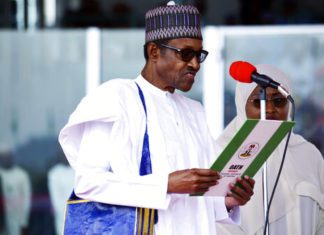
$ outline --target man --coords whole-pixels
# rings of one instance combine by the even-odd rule
[[[56,160],[57,160],[56,164],[51,167],[48,172],[48,186],[49,194],[54,214],[56,235],[60,235],[63,234],[63,228],[65,212],[65,207],[66,207],[65,203],[67,199],[70,195],[73,188],[74,174],[73,170],[71,168],[68,164],[64,155],[64,154],[60,148],[56,155]]]
[[[0,146],[0,177],[2,181],[2,187],[4,208],[5,220],[4,234],[11,235],[20,235],[27,234],[27,230],[28,226],[31,203],[31,183],[28,175],[25,170],[20,167],[15,165],[13,161],[14,156],[13,151],[9,146],[2,145],[4,146]]]
[[[270,210],[269,221],[269,235],[281,234],[290,235],[317,235],[324,234],[324,161],[318,149],[299,135],[292,133],[290,138],[282,171],[273,199]],[[224,235],[229,235],[233,234],[238,235],[259,235],[263,234],[264,228],[262,178],[262,171],[259,171],[254,178],[256,183],[254,190],[255,194],[249,203],[241,209],[241,216],[242,220],[240,225],[231,225],[217,224],[219,234]],[[260,104],[259,95],[260,87],[253,83],[249,84],[237,83],[236,87],[235,96],[237,115],[217,140],[222,147],[226,146],[238,129],[247,118],[256,119],[260,119]],[[290,107],[288,100],[275,89],[269,87],[266,90],[267,96],[266,107],[266,118],[274,120],[288,120]],[[267,170],[268,194],[270,197],[282,159],[286,141],[284,140],[272,154],[267,161]],[[291,94],[292,94],[288,76],[276,67],[268,64],[262,64],[256,66],[258,72],[266,75],[274,79],[278,82]]]
[[[218,152],[212,139],[209,134],[204,112],[201,104],[176,93],[174,90],[189,91],[194,83],[195,76],[208,53],[202,49],[202,37],[200,29],[200,16],[196,7],[181,5],[168,5],[155,8],[146,13],[146,36],[144,50],[146,63],[141,73],[135,80],[123,79],[115,79],[102,85],[83,100],[70,118],[68,123],[60,133],[59,140],[68,159],[76,173],[75,192],[79,197],[104,203],[157,209],[158,220],[154,227],[154,234],[184,234],[189,235],[216,234],[215,221],[220,219],[224,222],[238,221],[238,213],[237,206],[245,204],[253,194],[254,179],[239,179],[242,188],[230,184],[231,191],[227,197],[194,197],[189,194],[204,193],[220,179],[218,172],[208,169],[217,156]],[[143,138],[146,125],[147,125],[152,173],[144,176],[139,176]],[[147,120],[137,86],[142,90],[146,105]]]

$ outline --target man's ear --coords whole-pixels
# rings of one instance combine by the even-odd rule
[[[151,43],[148,44],[147,48],[147,52],[149,60],[150,60],[154,62],[155,61],[159,58],[160,54],[160,49],[156,44],[151,42]]]

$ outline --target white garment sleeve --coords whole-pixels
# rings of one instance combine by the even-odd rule
[[[129,139],[128,127],[123,128],[121,124],[110,122],[90,122],[85,124],[77,159],[76,170],[75,192],[79,197],[95,201],[112,204],[162,209],[166,209],[170,200],[167,194],[168,175],[163,176],[154,174],[139,176],[138,154],[134,154],[134,147]]]
[[[31,183],[29,177],[26,172],[22,171],[21,174],[21,180],[20,184],[21,188],[21,194],[22,201],[21,205],[22,205],[20,217],[20,225],[23,227],[27,227],[28,225],[29,218],[30,214],[31,202]]]
[[[225,198],[223,197],[215,197],[215,204],[216,212],[215,210],[216,215],[215,217],[217,222],[228,224],[240,224],[240,211],[239,207],[234,207],[229,213],[225,205]]]
[[[57,207],[58,208],[61,206],[59,205],[60,201],[58,200],[56,200],[60,197],[61,193],[60,190],[57,190],[58,186],[56,184],[56,177],[59,175],[55,175],[55,169],[51,168],[48,174],[48,184],[49,194],[52,206],[56,214]]]

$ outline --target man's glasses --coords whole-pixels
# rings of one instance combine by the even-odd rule
[[[277,108],[281,108],[285,106],[287,103],[288,102],[286,98],[281,97],[277,97],[275,98],[267,99],[266,102],[272,102],[272,106],[273,105]],[[247,101],[250,102],[251,102],[255,108],[260,108],[260,99],[258,98],[254,98],[256,99],[251,99]]]
[[[204,50],[195,51],[192,49],[188,48],[180,49],[169,45],[163,44],[157,44],[165,48],[167,48],[176,51],[181,57],[181,58],[184,62],[188,62],[192,60],[195,56],[200,64],[201,63],[207,58],[208,52]]]

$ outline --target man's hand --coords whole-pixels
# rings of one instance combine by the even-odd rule
[[[244,178],[237,178],[236,184],[237,183],[241,186],[237,186],[234,184],[230,184],[230,188],[231,190],[225,198],[225,204],[228,210],[231,210],[233,207],[238,206],[244,205],[249,201],[251,197],[254,193],[253,190],[255,182],[253,179],[247,176],[244,176]]]
[[[194,169],[189,169],[176,171],[169,174],[168,187],[168,193],[186,193],[190,194],[199,193],[204,193],[208,191],[209,187],[213,186],[218,184],[218,179],[220,179],[220,176],[218,172],[213,170],[208,169],[204,169],[192,168]]]

